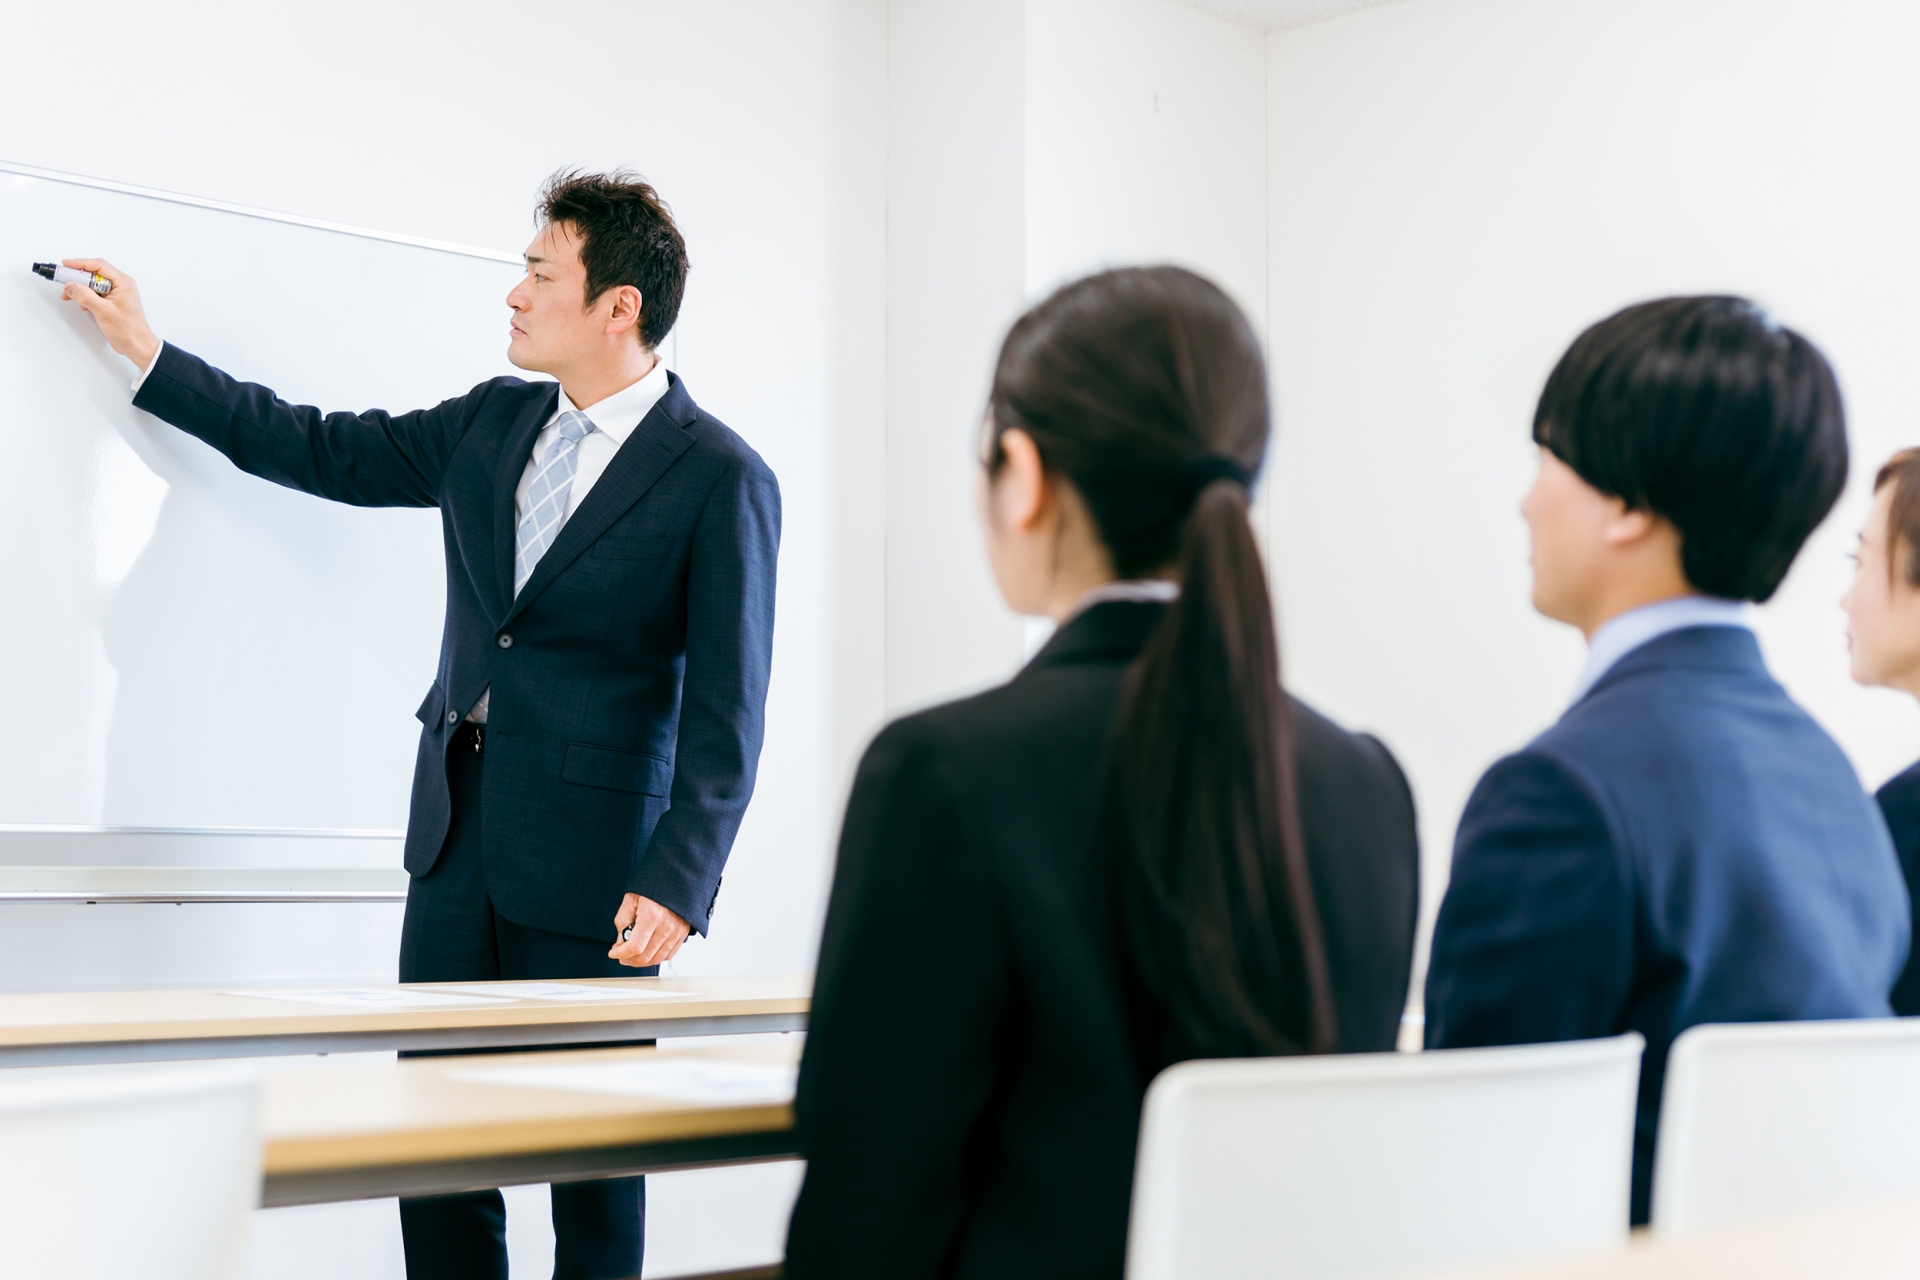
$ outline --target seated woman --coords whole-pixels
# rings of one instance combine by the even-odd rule
[[[1920,448],[1897,452],[1876,474],[1874,500],[1858,542],[1853,583],[1842,601],[1848,617],[1848,640],[1853,680],[1863,685],[1892,687],[1920,699]],[[1888,781],[1877,793],[1913,903],[1920,907],[1920,762]],[[1920,1015],[1920,966],[1911,957],[1891,993],[1892,1011],[1898,1016]],[[1920,951],[1920,909],[1914,910],[1915,951]]]
[[[1216,286],[1183,269],[1113,270],[1067,286],[1017,321],[999,354],[985,430],[982,502],[989,561],[1009,606],[1060,623],[1050,643],[1006,686],[892,723],[865,753],[848,807],[827,919],[796,1111],[808,1173],[789,1229],[787,1277],[1118,1277],[1122,1270],[1134,1154],[1144,1090],[1157,1071],[1183,1058],[1391,1049],[1405,998],[1415,926],[1417,865],[1413,801],[1396,761],[1377,740],[1347,733],[1283,693],[1268,584],[1248,516],[1249,488],[1267,453],[1270,407],[1260,344],[1243,314]]]

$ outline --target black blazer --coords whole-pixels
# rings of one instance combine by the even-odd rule
[[[248,472],[302,491],[354,505],[440,508],[447,568],[446,619],[437,676],[416,714],[422,723],[405,851],[406,870],[419,877],[433,869],[450,822],[445,746],[456,725],[491,686],[483,799],[488,893],[502,913],[521,924],[580,937],[608,937],[623,893],[633,891],[669,907],[704,934],[730,848],[755,783],[769,673],[781,507],[776,478],[746,442],[694,404],[679,378],[627,439],[514,598],[514,492],[538,434],[557,404],[558,384],[499,377],[426,411],[329,414],[284,402],[168,344],[133,403],[203,440]]]
[[[1910,908],[1910,937],[1920,941],[1920,763],[1916,763],[1880,787],[1876,797],[1891,836],[1909,894]],[[1900,1016],[1920,1015],[1920,961],[1910,955],[1903,972],[1892,988],[1890,1004],[1894,1014]]]
[[[1146,1011],[1126,1007],[1130,982],[1106,852],[1092,840],[1105,747],[1124,673],[1166,606],[1111,601],[1072,620],[1009,685],[893,723],[865,753],[846,815],[796,1104],[807,1177],[790,1225],[787,1277],[1117,1277],[1121,1274],[1138,1122],[1145,1087],[1162,1064],[1136,1058],[1129,1025]],[[1393,1047],[1409,978],[1417,897],[1417,854],[1412,799],[1397,765],[1379,742],[1347,733],[1295,702],[1305,836],[1330,949],[1343,1049],[1380,1051]]]

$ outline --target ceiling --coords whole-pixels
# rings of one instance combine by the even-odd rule
[[[1172,0],[1177,4],[1260,30],[1271,30],[1296,26],[1388,3],[1396,0]]]

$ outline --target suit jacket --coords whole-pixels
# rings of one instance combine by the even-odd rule
[[[1128,973],[1110,852],[1095,839],[1106,742],[1126,671],[1166,606],[1110,601],[1074,618],[1009,685],[893,723],[865,753],[848,807],[825,932],[796,1110],[808,1174],[789,1228],[787,1277],[1119,1277],[1122,1268],[1135,1144],[1144,1088],[1164,1063],[1137,1058],[1132,1023],[1155,1011],[1127,1008]],[[1376,740],[1347,733],[1296,702],[1303,826],[1330,948],[1338,1014],[1347,1049],[1390,1049],[1395,1039],[1410,969],[1417,896],[1417,849],[1411,795],[1392,757]]]
[[[1627,654],[1554,726],[1525,749],[1496,763],[1474,789],[1459,826],[1449,886],[1436,925],[1426,987],[1427,1044],[1432,1047],[1484,1046],[1599,1038],[1637,1030],[1645,1039],[1634,1152],[1633,1221],[1646,1221],[1660,1096],[1669,1047],[1680,1032],[1696,1024],[1883,1016],[1908,946],[1908,903],[1885,827],[1840,748],[1769,676],[1752,633],[1724,625],[1672,631]]]
[[[444,751],[458,723],[490,686],[483,806],[488,892],[501,913],[523,925],[584,937],[608,937],[623,893],[633,891],[667,906],[705,933],[727,856],[755,782],[770,661],[781,504],[775,476],[744,441],[694,403],[679,378],[633,431],[514,597],[514,493],[537,434],[557,405],[558,384],[499,377],[425,411],[333,413],[288,404],[169,345],[137,393],[135,404],[212,445],[245,471],[299,490],[353,505],[439,507],[445,539],[447,611],[437,675],[416,713],[422,723],[405,851],[408,872],[423,877],[435,866],[451,816]]]
[[[1907,887],[1913,913],[1910,925],[1912,932],[1920,933],[1920,762],[1885,783],[1875,796],[1888,827]],[[1910,956],[1908,963],[1892,989],[1890,1001],[1893,1013],[1899,1016],[1920,1015],[1920,965]]]

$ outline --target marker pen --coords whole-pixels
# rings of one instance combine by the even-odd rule
[[[103,297],[108,295],[112,287],[111,282],[101,274],[66,267],[53,263],[34,263],[31,268],[34,273],[58,284],[79,283],[87,286]]]

